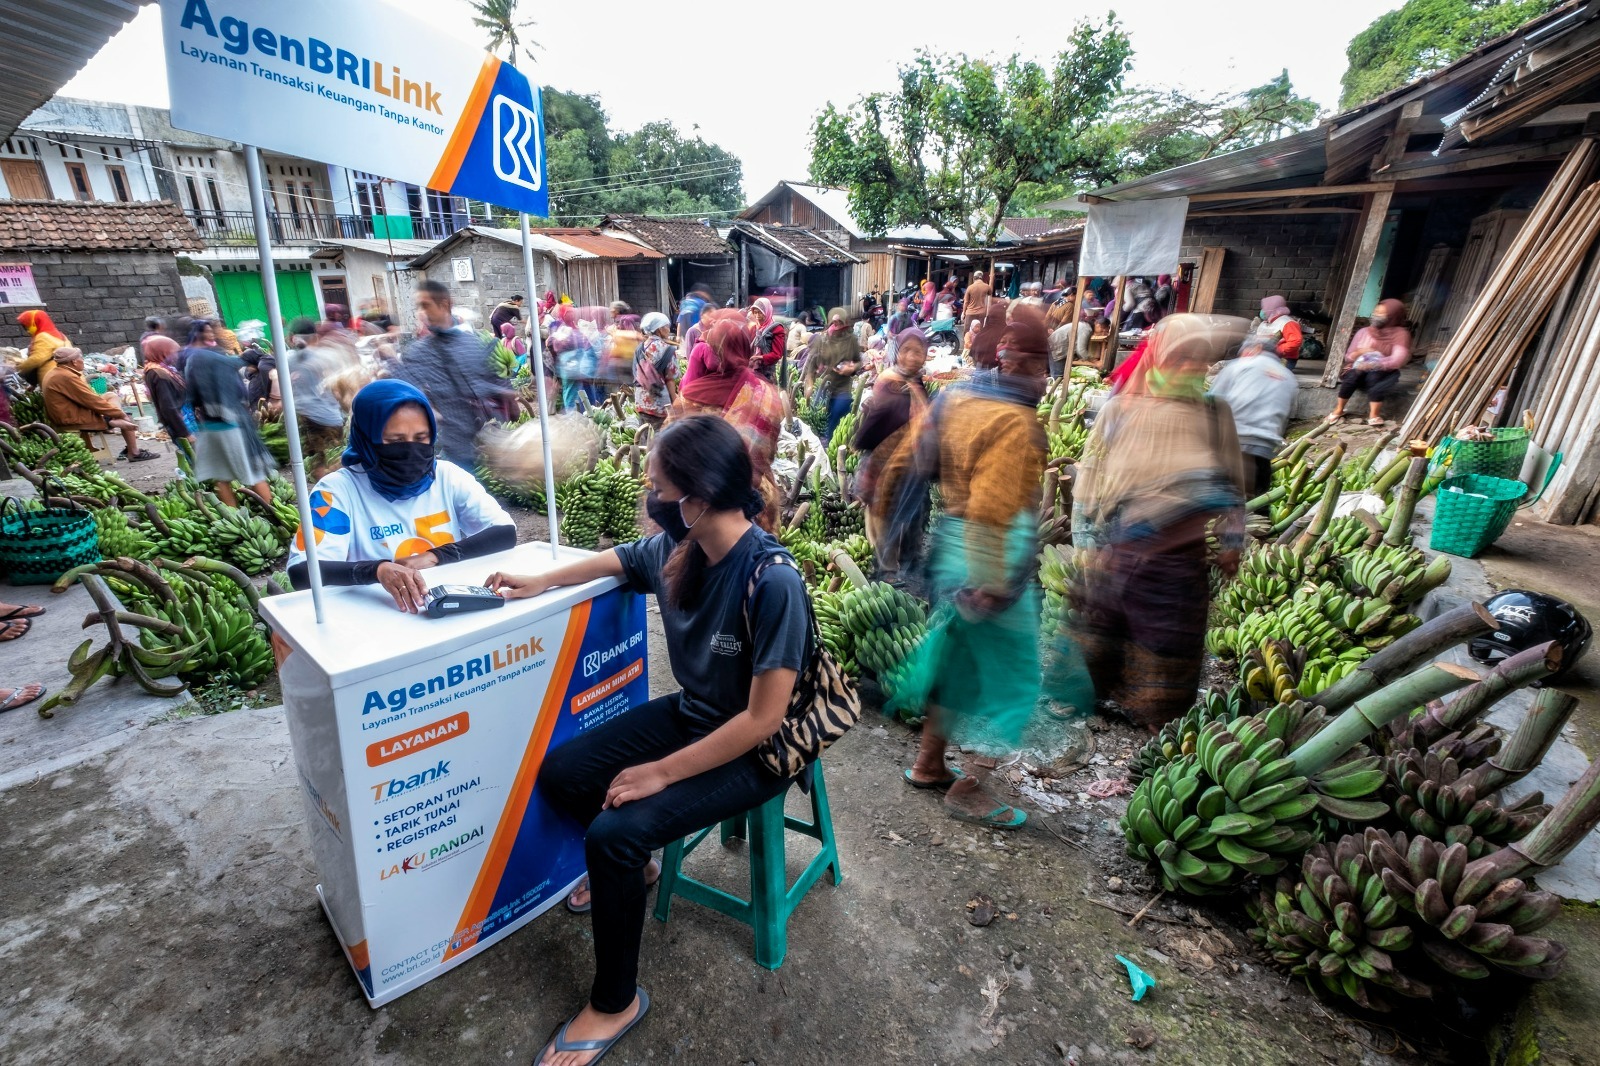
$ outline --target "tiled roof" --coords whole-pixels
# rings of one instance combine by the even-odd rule
[[[727,257],[733,255],[733,249],[720,238],[714,228],[693,220],[656,218],[639,215],[608,215],[603,221],[602,226],[623,231],[635,237],[645,245],[668,256],[689,258],[694,256]]]
[[[1002,227],[1020,239],[1035,238],[1067,229],[1081,222],[1081,219],[1064,220],[1040,217],[1007,217],[1002,219]]]
[[[757,223],[741,219],[733,224],[732,232],[744,234],[783,257],[805,266],[833,265],[864,262],[861,258],[840,247],[814,231],[807,228]]]
[[[197,251],[205,247],[179,206],[171,201],[156,201],[123,203],[25,200],[0,200],[0,251]]]

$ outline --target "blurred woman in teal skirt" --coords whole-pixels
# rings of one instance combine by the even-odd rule
[[[925,721],[917,762],[903,775],[914,788],[944,790],[950,816],[1001,830],[1023,825],[1027,814],[992,796],[984,786],[997,761],[1016,751],[1040,698],[1039,592],[1035,582],[1037,511],[1047,443],[1035,411],[1047,383],[1047,335],[1042,316],[1024,308],[1008,326],[1001,345],[998,369],[940,393],[922,428],[915,465],[898,490],[894,522],[917,521],[916,494],[936,480],[946,508],[932,535],[928,556],[928,591],[935,610],[928,635],[896,682],[889,709],[924,713]],[[946,766],[946,750],[950,743],[973,753],[962,770]]]

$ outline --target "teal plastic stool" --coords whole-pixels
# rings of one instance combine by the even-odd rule
[[[668,920],[674,895],[707,907],[751,926],[755,934],[756,963],[773,971],[780,967],[787,953],[787,922],[795,907],[826,870],[831,870],[835,886],[843,880],[820,761],[810,767],[812,821],[787,816],[783,806],[788,791],[741,815],[720,822],[722,843],[738,838],[748,839],[751,895],[748,901],[683,874],[681,861],[717,827],[708,827],[666,846],[654,915],[664,923]],[[800,833],[820,841],[821,849],[791,886],[786,884],[785,830]]]

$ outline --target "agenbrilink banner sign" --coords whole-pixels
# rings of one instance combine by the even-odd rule
[[[325,0],[161,0],[172,118],[176,127],[355,169],[540,216],[548,215],[540,94],[517,69],[380,2],[330,3]]]

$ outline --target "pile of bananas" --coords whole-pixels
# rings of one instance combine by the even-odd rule
[[[154,553],[156,547],[141,528],[134,527],[125,513],[119,509],[108,507],[94,510],[93,515],[97,527],[100,555],[104,558],[115,558],[125,556],[141,559],[150,558]]]
[[[591,550],[597,547],[604,528],[607,511],[608,495],[605,483],[583,472],[557,485],[556,492],[556,503],[560,513],[560,531],[562,539],[568,545]]]
[[[1244,555],[1235,579],[1224,587],[1214,604],[1216,616],[1226,624],[1237,624],[1248,615],[1276,608],[1296,586],[1308,581],[1318,581],[1327,575],[1333,552],[1332,544],[1320,542],[1304,552],[1287,545],[1260,546]]]
[[[220,680],[245,690],[257,686],[276,668],[268,637],[255,609],[255,593],[246,576],[230,566],[217,560],[197,559],[187,565],[161,560],[171,598],[154,593],[147,585],[131,582],[112,585],[128,604],[140,613],[167,621],[180,629],[180,633],[168,636],[142,632],[141,643],[150,653],[170,655],[181,649],[188,649],[178,675],[185,680],[206,682]]]
[[[850,412],[840,420],[828,442],[827,455],[830,463],[842,447],[849,449],[859,423],[859,396],[856,405],[852,407]]]
[[[1081,415],[1059,424],[1047,433],[1048,447],[1048,460],[1064,458],[1076,461],[1081,456],[1090,432]]]
[[[831,541],[841,540],[857,534],[865,534],[864,509],[860,503],[846,500],[835,485],[826,484],[822,488],[819,496],[813,499],[813,513],[820,513],[824,540]]]
[[[854,656],[857,662],[883,680],[889,679],[910,656],[927,632],[926,615],[921,603],[907,593],[884,582],[871,582],[845,591],[839,606],[839,620],[854,642]]]
[[[1375,544],[1377,539],[1381,539],[1383,529],[1373,518],[1370,523],[1364,516],[1365,512],[1353,514],[1331,519],[1321,541],[1332,546],[1332,554],[1336,557],[1344,557],[1369,544]]]
[[[1346,651],[1360,646],[1366,654],[1381,649],[1421,623],[1417,617],[1400,611],[1393,603],[1356,596],[1326,581],[1317,585],[1303,585],[1273,610],[1246,615],[1237,625],[1225,625],[1207,630],[1206,643],[1210,653],[1226,659],[1239,659],[1268,640],[1283,639],[1306,653],[1308,663],[1314,661],[1330,667],[1327,657],[1343,658]],[[1367,654],[1351,655],[1350,659],[1359,663]]]
[[[853,533],[829,544],[826,549],[830,555],[833,549],[843,550],[860,569],[869,570],[874,560],[873,548],[864,533]]]
[[[1039,580],[1043,591],[1041,618],[1041,635],[1047,639],[1076,623],[1076,617],[1073,602],[1076,587],[1081,579],[1083,566],[1088,553],[1063,545],[1045,545],[1040,554]]]
[[[1240,685],[1227,690],[1211,689],[1185,714],[1166,723],[1156,735],[1148,740],[1129,764],[1128,777],[1130,782],[1136,784],[1163,766],[1181,757],[1194,754],[1200,729],[1212,721],[1228,723],[1246,713],[1250,709]]]
[[[1391,803],[1397,823],[1412,832],[1451,844],[1465,844],[1470,859],[1480,858],[1497,848],[1523,839],[1550,811],[1537,791],[1502,806],[1495,790],[1517,775],[1497,775],[1489,759],[1499,751],[1500,737],[1490,726],[1479,724],[1466,734],[1451,734],[1423,752],[1412,748],[1390,754],[1385,765],[1395,794]]]
[[[1387,781],[1379,756],[1341,755],[1341,762],[1303,774],[1294,754],[1328,724],[1322,710],[1298,701],[1276,705],[1263,714],[1207,722],[1195,733],[1192,752],[1153,768],[1138,785],[1122,823],[1129,854],[1150,864],[1168,890],[1210,895],[1234,887],[1248,877],[1274,874],[1322,837],[1325,821],[1369,822],[1388,813],[1388,804],[1370,799]],[[1381,709],[1377,717],[1402,713],[1395,706]]]
[[[1238,668],[1241,684],[1250,699],[1267,703],[1288,702],[1318,693],[1356,668],[1370,654],[1359,645],[1336,654],[1326,649],[1313,659],[1304,646],[1297,647],[1284,640],[1267,640],[1250,648],[1240,657]]]
[[[1411,546],[1397,546],[1384,544],[1370,549],[1362,549],[1346,555],[1341,561],[1341,570],[1344,583],[1348,588],[1362,590],[1389,603],[1404,605],[1416,602],[1429,591],[1448,580],[1452,567],[1450,557],[1440,554],[1430,564],[1421,550]]]
[[[639,517],[640,501],[644,491],[644,481],[633,474],[631,468],[613,458],[602,458],[589,474],[600,483],[604,498],[604,513],[602,519],[602,530],[613,542],[620,543],[636,539],[640,534]]]
[[[808,561],[812,566],[811,574],[816,575],[822,573],[828,566],[830,550],[829,546],[812,539],[802,526],[782,530],[778,539],[795,558],[804,573]]]
[[[41,393],[33,389],[24,400],[37,400],[38,412],[26,411],[21,406],[25,401],[13,400],[13,419],[23,428],[19,430],[0,423],[0,449],[10,461],[36,472],[57,471],[80,464],[90,468],[97,465],[92,453],[76,433],[60,435],[45,422]]]
[[[1286,456],[1274,460],[1274,477],[1267,514],[1272,522],[1272,532],[1279,533],[1287,529],[1314,507],[1322,496],[1325,484],[1338,468],[1344,453],[1344,444],[1337,444],[1309,464],[1299,444]]]
[[[91,500],[102,506],[136,506],[150,498],[114,473],[103,470],[92,461],[85,465],[78,465],[69,470],[63,470],[53,474],[47,487],[52,491],[59,491],[61,486],[65,486],[68,494],[80,501]]]
[[[236,564],[247,574],[257,574],[270,569],[283,553],[285,546],[274,526],[264,518],[248,513],[242,508],[222,508],[225,513],[218,516],[210,527],[212,541],[230,561]]]
[[[1433,987],[1404,973],[1396,963],[1415,943],[1415,934],[1397,903],[1384,890],[1383,882],[1362,849],[1361,837],[1345,836],[1332,849],[1324,844],[1311,847],[1302,859],[1299,882],[1281,875],[1245,905],[1254,923],[1249,935],[1280,965],[1315,989],[1319,987],[1371,1010],[1392,1010],[1391,993],[1411,998],[1432,998]]]
[[[538,512],[545,511],[545,495],[541,487],[533,485],[512,484],[499,477],[487,465],[480,463],[474,471],[474,475],[479,482],[490,494],[503,501]]]
[[[285,424],[280,417],[267,417],[263,416],[258,425],[258,431],[263,443],[280,467],[287,466],[290,461],[289,444]]]
[[[166,522],[167,529],[155,536],[157,554],[162,557],[177,560],[195,556],[214,556],[216,552],[210,529],[205,519],[195,514],[190,514]]]
[[[824,645],[842,671],[853,676],[859,675],[861,669],[855,659],[855,637],[843,622],[842,607],[846,592],[821,589],[812,592],[812,604]]]
[[[26,427],[32,424],[40,424],[46,421],[47,415],[41,390],[35,388],[29,390],[21,396],[11,399],[12,414],[17,425]]]

